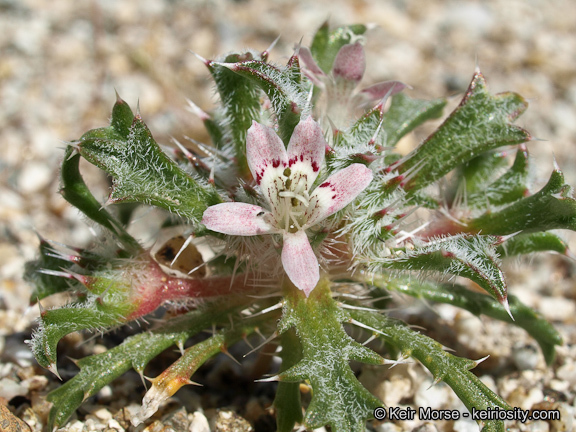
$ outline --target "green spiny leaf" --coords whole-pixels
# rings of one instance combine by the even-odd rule
[[[108,203],[127,202],[138,202],[163,208],[179,216],[198,223],[206,207],[220,202],[220,198],[214,189],[200,184],[181,169],[167,156],[161,150],[138,114],[134,119],[127,139],[119,140],[112,134],[108,137],[95,138],[91,132],[82,137],[78,145],[78,150],[84,158],[110,174],[113,178],[113,186]]]
[[[234,72],[242,76],[251,80],[261,88],[266,94],[271,102],[278,124],[278,134],[284,143],[288,143],[295,126],[299,122],[301,113],[305,113],[307,105],[307,94],[304,89],[300,84],[299,80],[293,77],[300,77],[300,69],[298,63],[295,62],[283,69],[277,67],[262,61],[253,60],[224,65]]]
[[[387,268],[417,271],[436,271],[465,277],[475,282],[502,304],[506,304],[507,292],[506,284],[496,252],[495,246],[498,242],[497,238],[486,236],[479,236],[459,235],[432,240],[422,246],[418,246],[413,250],[407,250],[403,253],[382,258],[375,258],[371,266],[374,271],[380,268]]]
[[[378,337],[395,346],[401,351],[404,356],[416,358],[432,373],[437,381],[442,380],[452,388],[468,409],[486,410],[490,408],[512,409],[506,402],[488,388],[473,374],[469,370],[475,366],[476,362],[466,359],[457,357],[445,352],[439,343],[409,328],[403,323],[380,314],[366,311],[352,310],[349,314],[357,321],[376,330]],[[489,420],[483,430],[503,430],[503,422]]]
[[[307,298],[294,287],[287,293],[283,316],[278,328],[281,334],[294,326],[302,347],[302,359],[295,365],[279,374],[280,381],[297,382],[303,380],[309,380],[313,390],[312,400],[306,412],[304,424],[311,429],[330,424],[333,431],[364,431],[366,419],[372,417],[374,409],[382,404],[359,383],[349,365],[350,359],[373,364],[382,364],[383,359],[375,353],[359,344],[348,336],[342,327],[342,323],[348,316],[339,308],[331,297],[328,280],[322,280]]]
[[[291,432],[297,422],[301,423],[303,418],[302,413],[299,383],[295,382],[290,382],[279,382],[274,401],[274,406],[276,410],[277,428],[278,432]],[[282,361],[280,374],[298,363],[302,357],[301,346],[294,329],[289,329],[280,335],[282,350],[280,354]]]
[[[61,192],[62,196],[71,204],[77,208],[88,217],[109,230],[118,240],[126,251],[130,252],[131,255],[136,255],[142,249],[136,240],[127,232],[122,224],[106,210],[102,206],[94,197],[86,185],[80,173],[79,168],[80,155],[76,154],[73,146],[68,146],[66,152],[62,165],[61,174],[62,185]],[[118,123],[119,121],[113,114],[112,121]],[[122,128],[118,124],[115,128]]]
[[[497,249],[499,255],[508,257],[513,256],[533,253],[537,252],[552,251],[566,256],[568,252],[568,244],[565,242],[555,234],[548,232],[537,232],[535,233],[523,234],[517,235],[507,240],[501,245]]]
[[[505,235],[521,231],[527,232],[544,231],[555,229],[565,229],[576,230],[576,201],[572,196],[572,188],[564,183],[564,177],[560,169],[555,169],[552,174],[547,184],[538,192],[531,196],[521,199],[498,211],[487,213],[466,223],[468,230],[472,232],[481,232],[485,234]]]
[[[531,137],[528,132],[510,123],[526,110],[527,102],[516,93],[501,93],[493,96],[487,91],[485,79],[480,72],[476,72],[465,96],[459,106],[437,130],[416,149],[410,153],[398,167],[400,173],[411,174],[411,179],[406,183],[406,188],[414,191],[425,187],[439,179],[458,166],[489,150],[506,145],[518,144],[528,141]]]
[[[468,188],[468,193],[466,201],[469,206],[473,207],[500,206],[511,203],[524,197],[527,192],[528,168],[528,155],[525,148],[521,148],[517,152],[515,160],[511,168],[505,173],[494,181],[482,187]],[[487,171],[487,178],[494,177],[494,170],[491,170],[491,174]]]
[[[136,335],[127,339],[120,345],[104,353],[91,356],[77,361],[81,371],[73,378],[57,389],[49,393],[48,400],[53,403],[49,416],[49,427],[50,431],[55,426],[62,426],[73,412],[79,407],[86,398],[95,394],[103,387],[131,368],[142,374],[149,361],[174,344],[182,344],[191,336],[198,333],[231,311],[228,307],[223,309],[221,305],[208,310],[195,311],[174,319],[160,328]]]
[[[510,295],[508,299],[513,320],[503,306],[493,299],[483,294],[471,291],[459,285],[440,285],[432,283],[403,279],[393,279],[385,277],[377,277],[372,281],[376,286],[406,294],[411,296],[441,303],[446,303],[467,310],[477,316],[482,314],[517,326],[527,331],[539,344],[546,360],[547,364],[551,364],[555,356],[555,345],[562,345],[562,338],[552,325],[539,314],[521,302],[517,297]]]
[[[70,290],[72,286],[71,281],[65,278],[59,276],[43,273],[42,270],[59,271],[72,267],[73,263],[62,258],[57,257],[53,248],[47,241],[41,238],[39,249],[39,256],[36,260],[27,262],[25,268],[24,279],[34,285],[34,289],[30,297],[32,303],[47,297],[53,294]]]
[[[222,114],[214,117],[215,123],[208,125],[207,129],[216,143],[230,141],[241,173],[248,173],[248,168],[246,157],[246,134],[253,121],[259,121],[261,106],[260,107],[261,90],[255,82],[233,72],[228,68],[216,62],[205,61],[214,80],[222,103]],[[230,54],[224,59],[224,63],[235,63],[254,58],[253,53],[243,53],[241,54]]]
[[[402,93],[393,96],[389,110],[384,114],[384,120],[382,128],[385,133],[386,141],[386,146],[391,147],[395,146],[401,138],[426,121],[438,118],[442,115],[443,110],[447,102],[446,99],[437,99],[430,101],[415,99],[409,97]]]

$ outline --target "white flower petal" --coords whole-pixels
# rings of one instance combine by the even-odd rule
[[[247,132],[247,142],[246,147],[247,159],[250,171],[258,184],[261,185],[265,178],[269,178],[272,176],[280,176],[288,163],[287,153],[283,142],[272,128],[254,122]]]
[[[307,211],[307,226],[312,226],[336,212],[342,209],[351,202],[369,185],[373,178],[373,172],[363,164],[353,164],[339,171],[332,175],[323,183],[315,189],[310,198],[310,206]]]
[[[306,182],[306,191],[308,191],[317,177],[321,165],[324,159],[327,144],[321,129],[320,125],[310,116],[304,120],[301,120],[295,128],[289,142],[287,151],[288,157],[288,165],[291,171],[291,179],[293,183],[297,183],[302,176]]]
[[[245,203],[222,203],[207,208],[203,215],[201,222],[210,230],[230,235],[249,236],[279,232],[268,221],[271,217],[270,213],[261,207]]]
[[[317,259],[312,249],[305,231],[301,230],[294,233],[285,233],[283,237],[284,244],[281,257],[283,266],[286,273],[294,285],[305,293],[307,297],[317,284],[319,280],[319,267]]]

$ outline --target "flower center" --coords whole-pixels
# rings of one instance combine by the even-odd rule
[[[306,210],[310,204],[310,198],[308,192],[306,175],[301,174],[293,176],[290,168],[286,168],[282,174],[286,178],[283,183],[284,188],[278,192],[279,199],[280,203],[279,208],[279,213],[277,216],[277,222],[280,228],[291,233],[295,233],[303,228],[306,221]]]

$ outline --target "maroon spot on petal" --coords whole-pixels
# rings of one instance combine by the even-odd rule
[[[321,188],[324,187],[329,187],[331,186],[330,182],[327,181],[318,186]]]
[[[314,161],[312,161],[312,167],[314,172],[318,172],[319,171],[319,167],[317,163]]]
[[[280,164],[280,160],[278,159],[276,159],[272,161],[272,165],[274,168],[278,168]]]
[[[303,162],[304,156],[302,153],[300,156],[300,161]]]
[[[258,172],[260,173],[256,173],[256,181],[258,185],[260,185],[262,178],[262,172]]]

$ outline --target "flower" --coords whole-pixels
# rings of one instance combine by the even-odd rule
[[[266,234],[281,234],[283,238],[281,260],[285,271],[291,282],[308,296],[319,281],[319,264],[307,236],[306,231],[349,204],[368,186],[373,177],[372,171],[363,164],[353,164],[331,175],[311,192],[311,188],[318,175],[324,159],[326,144],[320,125],[309,117],[296,126],[286,149],[283,143],[273,129],[254,122],[247,132],[247,158],[250,170],[264,196],[268,209],[255,205],[239,202],[222,203],[210,207],[204,212],[202,223],[210,230],[230,235],[251,236]]]
[[[349,117],[349,111],[357,107],[365,107],[375,102],[400,92],[408,86],[400,81],[388,81],[376,83],[356,93],[355,90],[364,75],[366,65],[364,48],[358,40],[357,42],[343,45],[339,50],[334,60],[330,75],[325,73],[315,61],[310,50],[306,47],[299,47],[298,54],[302,64],[302,71],[314,85],[326,91],[327,98],[326,102],[326,114],[336,126],[346,125],[346,121]]]

